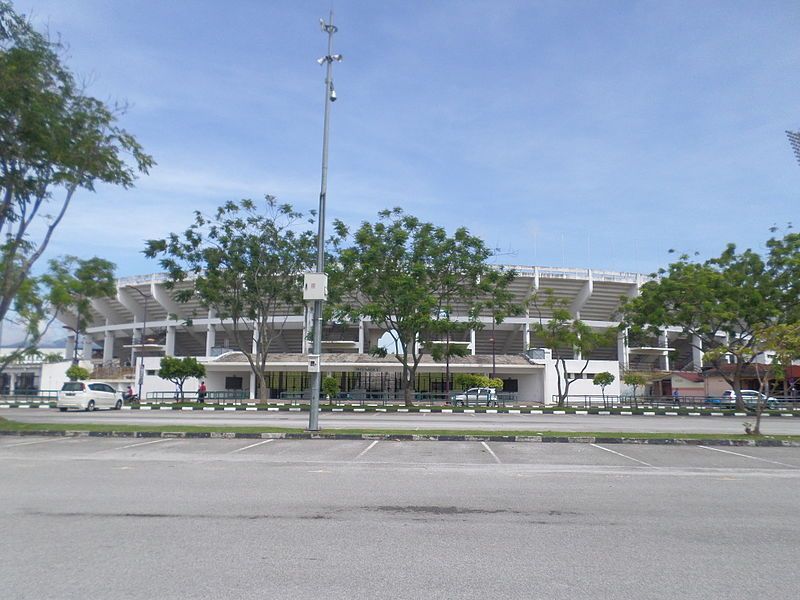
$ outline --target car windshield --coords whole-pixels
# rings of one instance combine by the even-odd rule
[[[62,391],[84,391],[84,384],[80,382],[65,382],[62,387]]]

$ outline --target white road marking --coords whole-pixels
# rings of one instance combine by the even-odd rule
[[[359,458],[366,454],[366,453],[376,445],[378,444],[379,440],[375,440],[365,449],[356,456],[354,460]]]
[[[269,443],[274,441],[274,439],[267,439],[249,445],[232,451],[227,454],[232,454],[240,452],[264,444]]]
[[[69,440],[74,438],[64,437],[58,437],[44,440],[40,440],[24,442],[4,445],[0,447],[1,448],[5,448],[21,446],[36,444],[53,442],[60,441],[64,441]]]
[[[697,447],[705,449],[738,456],[760,461],[774,464],[793,468],[797,469],[799,465],[793,465],[785,463],[752,456],[723,449],[700,445]]]
[[[154,440],[133,444],[128,445],[120,447],[112,448],[112,450],[118,450],[131,448],[146,445],[163,442],[175,439],[173,438],[162,438]]]
[[[653,468],[658,468],[648,463],[621,453],[599,445],[594,443],[589,444],[594,447],[608,452],[630,460],[644,465]]]
[[[488,445],[486,442],[481,442],[481,443],[491,455],[493,457],[497,464],[502,464],[500,460],[497,456]]]

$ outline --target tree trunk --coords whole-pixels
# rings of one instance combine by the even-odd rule
[[[414,393],[415,389],[414,382],[414,371],[410,366],[404,365],[403,372],[403,389],[404,403],[406,407],[410,407],[414,406]]]
[[[259,382],[259,404],[268,404],[268,388],[266,378],[263,371],[259,370],[257,374]]]

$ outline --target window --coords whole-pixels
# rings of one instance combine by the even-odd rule
[[[157,372],[157,370],[153,369],[147,369],[146,371],[146,375],[149,376],[156,376]]]

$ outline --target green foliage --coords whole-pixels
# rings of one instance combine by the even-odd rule
[[[407,404],[411,404],[417,367],[423,354],[431,349],[434,341],[440,341],[450,332],[482,327],[477,314],[490,287],[481,284],[493,270],[487,263],[492,254],[482,240],[472,235],[464,228],[459,228],[451,236],[441,227],[422,221],[397,209],[381,211],[375,223],[366,222],[355,232],[352,245],[342,250],[333,273],[335,284],[351,293],[337,303],[338,313],[344,318],[366,317],[390,334],[398,348],[397,360],[403,365],[403,387]],[[514,276],[509,273],[505,279],[491,279],[499,292]],[[465,314],[455,316],[456,306],[464,307]],[[343,232],[343,226],[339,222],[338,230]]]
[[[198,379],[204,377],[206,373],[204,365],[200,364],[195,357],[189,357],[179,358],[170,356],[166,356],[161,359],[158,374],[160,378],[170,381],[179,387],[181,398],[183,398],[183,387],[186,379],[193,377]]]
[[[195,299],[205,308],[214,310],[222,320],[221,325],[246,357],[253,372],[260,380],[261,400],[265,402],[268,390],[264,373],[271,344],[281,333],[286,320],[283,315],[302,306],[302,272],[312,270],[316,263],[316,233],[297,227],[303,216],[288,204],[278,204],[274,197],[266,196],[262,207],[251,200],[224,203],[212,217],[196,211],[194,221],[183,233],[172,233],[165,239],[148,241],[144,254],[151,258],[160,258],[159,264],[169,274],[168,288],[179,282],[188,282],[191,286],[176,292],[175,299],[183,303]],[[255,351],[251,350],[255,336]]]
[[[14,313],[26,332],[25,346],[34,346],[43,335],[49,312],[37,281],[31,281],[31,268],[42,255],[78,188],[93,191],[97,182],[131,187],[137,171],[146,172],[154,164],[132,135],[118,126],[117,121],[125,106],[110,106],[86,94],[61,61],[62,45],[35,31],[25,18],[14,11],[10,3],[0,0],[0,231],[5,232],[0,248],[0,321]]]
[[[498,392],[502,391],[504,384],[503,380],[499,378],[490,378],[488,387],[494,388]]]
[[[596,374],[593,378],[593,385],[599,386],[603,389],[615,381],[615,376],[609,372],[605,371]]]
[[[477,387],[495,387],[498,391],[502,389],[504,383],[499,379],[493,379],[485,375],[461,373],[454,374],[454,385],[458,388],[464,390]]]
[[[90,377],[90,373],[87,369],[80,366],[76,364],[72,364],[66,371],[66,376],[72,381],[86,380]]]
[[[767,252],[765,257],[750,249],[740,252],[730,243],[718,257],[699,262],[685,255],[654,275],[654,279],[641,287],[639,296],[627,300],[623,307],[624,323],[634,335],[643,332],[654,335],[665,326],[680,326],[686,335],[701,340],[705,360],[715,367],[737,394],[739,408],[745,408],[740,396],[742,371],[753,363],[762,350],[759,346],[758,333],[768,327],[782,323],[796,323],[800,317],[800,234],[789,232],[781,238],[773,237],[766,242]],[[726,356],[734,357],[732,371],[719,369]]]
[[[628,372],[623,377],[623,383],[633,388],[633,392],[634,398],[636,397],[638,388],[647,385],[648,381],[648,378],[641,374],[633,372]]]
[[[338,379],[332,376],[326,376],[322,381],[321,385],[321,389],[324,396],[328,398],[333,398],[337,397],[340,391],[340,385]]]
[[[560,406],[565,404],[572,383],[582,376],[589,364],[589,355],[596,349],[612,344],[617,330],[595,331],[580,320],[573,317],[565,301],[555,296],[550,289],[533,295],[529,302],[538,317],[538,321],[533,323],[532,332],[538,337],[542,339],[545,346],[551,349],[557,374],[558,402]],[[577,350],[584,358],[582,368],[571,376],[566,363],[568,352],[564,349]]]

